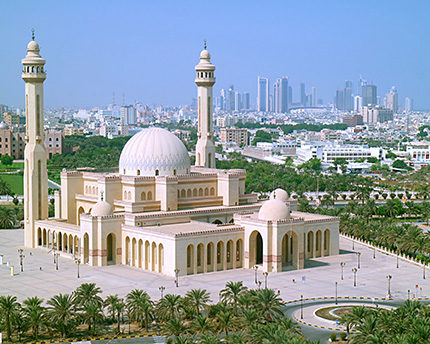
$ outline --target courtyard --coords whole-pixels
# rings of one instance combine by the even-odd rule
[[[175,286],[175,279],[133,267],[118,265],[95,267],[79,264],[79,278],[77,277],[78,267],[68,254],[62,253],[59,259],[58,271],[54,262],[54,255],[52,251],[41,249],[29,249],[22,246],[24,231],[20,230],[0,230],[0,253],[3,257],[3,263],[0,267],[0,295],[17,295],[19,302],[30,296],[36,296],[47,299],[58,293],[70,293],[82,283],[95,282],[103,291],[102,297],[112,294],[117,294],[122,297],[135,288],[144,289],[155,301],[161,297],[159,287],[165,287],[164,294],[171,293],[184,295],[189,289],[202,288],[210,292],[212,301],[217,302],[219,292],[228,281],[243,281],[248,288],[256,288],[254,270],[240,269],[179,277],[178,287]],[[375,259],[373,250],[355,242],[353,251],[351,240],[340,237],[340,255],[307,260],[303,270],[292,270],[279,273],[269,273],[267,277],[267,287],[279,291],[284,301],[313,297],[335,296],[336,291],[335,282],[337,282],[337,296],[364,296],[374,298],[386,297],[388,290],[388,275],[392,276],[390,286],[392,299],[407,299],[410,290],[410,296],[426,297],[430,289],[430,271],[426,271],[427,278],[423,279],[423,268],[399,259],[399,268],[395,257],[376,251]],[[265,285],[265,277],[260,266],[256,275],[262,289]],[[19,251],[21,247],[25,256],[23,260],[24,271],[20,272]],[[354,268],[357,268],[356,277],[356,287],[354,287]],[[341,262],[345,264],[343,268],[343,279],[341,279]],[[14,266],[14,276],[11,276],[10,266]],[[358,270],[358,259],[360,259],[360,267]]]

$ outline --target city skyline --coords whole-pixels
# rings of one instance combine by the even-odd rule
[[[190,103],[195,96],[193,70],[197,62],[195,56],[203,49],[203,39],[208,39],[208,48],[217,67],[217,83],[214,94],[231,84],[244,92],[249,92],[251,105],[257,104],[257,75],[270,79],[270,93],[277,78],[287,76],[293,91],[293,101],[299,101],[299,83],[305,83],[307,94],[315,86],[324,102],[333,102],[336,90],[342,88],[345,80],[352,80],[355,86],[360,75],[378,87],[378,96],[383,98],[395,84],[399,95],[399,105],[403,105],[406,97],[413,98],[415,109],[429,109],[430,105],[426,95],[430,92],[430,84],[426,82],[430,65],[429,50],[422,42],[429,32],[425,24],[424,16],[429,5],[421,0],[406,4],[391,2],[389,8],[386,1],[375,3],[366,1],[355,4],[332,1],[321,4],[312,0],[305,4],[293,2],[274,2],[268,7],[255,2],[234,2],[226,12],[225,6],[187,2],[179,4],[168,2],[154,4],[131,1],[125,6],[115,2],[69,2],[43,1],[43,7],[24,1],[0,4],[5,19],[0,25],[4,33],[0,39],[0,52],[3,62],[0,68],[2,82],[0,87],[1,103],[23,107],[22,90],[18,61],[23,58],[22,51],[31,36],[31,28],[36,28],[36,39],[49,59],[45,103],[47,107],[85,107],[109,104],[112,100],[112,92],[116,93],[117,103],[122,103],[122,93],[128,105],[137,100],[147,104],[172,106]],[[277,24],[279,35],[272,36],[272,24]],[[341,32],[345,26],[348,32]],[[19,14],[19,24],[15,21]]]

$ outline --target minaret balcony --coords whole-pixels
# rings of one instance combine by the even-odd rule
[[[196,77],[195,82],[198,86],[213,86],[215,84],[216,80],[216,78],[197,78]]]
[[[38,72],[40,73],[34,72],[22,72],[22,79],[25,81],[30,81],[45,80],[46,78],[46,73],[44,72]]]

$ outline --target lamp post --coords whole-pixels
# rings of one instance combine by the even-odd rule
[[[254,273],[254,278],[255,284],[259,283],[257,281],[257,274],[258,266],[256,265],[253,266],[254,271],[255,275]]]
[[[373,253],[373,259],[375,259],[376,255],[376,246],[374,246]]]
[[[337,293],[338,282],[336,280],[335,285],[335,302],[336,306],[338,304],[338,300]]]
[[[360,269],[360,260],[361,252],[356,252],[357,258],[357,269]]]
[[[343,269],[346,264],[345,262],[341,262],[340,264],[341,268],[341,280],[345,279],[343,277]]]
[[[354,237],[352,240],[352,250],[356,249],[354,247]]]
[[[301,295],[301,319],[303,319],[303,295]]]
[[[410,290],[408,288],[408,301],[410,298]]]
[[[353,286],[356,287],[356,278],[357,268],[353,268],[352,271],[354,275]]]
[[[163,297],[163,293],[166,288],[163,286],[161,286],[158,288],[161,294],[161,300]]]
[[[267,289],[267,284],[268,272],[263,272],[263,275],[265,279],[265,289]]]
[[[388,281],[388,286],[387,297],[390,298],[391,298],[391,293],[390,282],[392,278],[392,276],[391,275],[387,275],[386,277]]]
[[[23,249],[18,249],[20,261],[20,271],[23,272],[23,260],[25,257],[25,255],[23,253]]]
[[[399,268],[399,254],[397,251],[397,255],[396,260],[397,261],[396,268]]]
[[[55,253],[54,253],[56,268],[57,271],[59,268],[59,258],[60,254],[61,253],[57,252]]]
[[[177,288],[179,285],[178,280],[178,276],[180,271],[181,270],[176,268],[174,271],[175,273],[175,284]]]
[[[77,265],[77,278],[80,278],[79,268],[81,261],[81,259],[79,258],[75,258],[75,262]]]
[[[426,265],[425,261],[423,264],[423,279],[426,279],[425,269]]]
[[[258,289],[260,289],[262,282],[260,281],[258,281]]]

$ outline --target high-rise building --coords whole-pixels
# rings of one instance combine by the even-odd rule
[[[300,97],[300,104],[301,102],[302,106],[305,106],[306,104],[306,96],[305,85],[304,83],[300,83],[299,93]]]
[[[398,105],[398,94],[396,89],[393,85],[389,93],[386,94],[385,103],[386,108],[390,109],[395,113],[397,113]]]
[[[242,108],[245,110],[249,110],[250,108],[250,94],[248,92],[244,92],[242,95]]]
[[[220,97],[220,110],[226,110],[227,93],[225,89],[221,89],[220,94],[221,94]]]
[[[258,76],[258,80],[257,101],[257,110],[259,111],[268,112],[270,108],[269,95],[270,97],[269,90],[269,79],[264,77]]]
[[[311,106],[313,107],[317,107],[318,104],[317,89],[316,87],[312,87],[311,92],[312,97]]]
[[[357,95],[357,96],[354,97],[354,104],[353,109],[355,112],[359,112],[362,106],[362,97]]]
[[[34,41],[34,32],[33,39],[27,46],[27,55],[22,61],[23,66],[22,77],[25,83],[25,99],[27,120],[26,129],[26,144],[24,152],[25,163],[24,166],[24,225],[25,229],[24,242],[25,246],[32,247],[38,247],[35,221],[40,220],[48,219],[48,186],[47,163],[47,154],[44,143],[45,135],[44,130],[43,83],[46,78],[46,74],[44,70],[44,66],[46,62],[39,54],[40,50],[38,43]]]
[[[363,118],[364,123],[381,123],[394,120],[393,119],[393,111],[389,109],[384,108],[378,105],[373,107],[369,106],[362,106],[360,110],[360,113]]]
[[[240,111],[242,110],[242,102],[241,95],[237,90],[235,93],[235,108],[234,110],[239,112]]]
[[[410,112],[414,110],[413,101],[413,99],[408,97],[406,98],[405,99],[405,110],[406,112]]]
[[[133,105],[129,105],[127,106],[121,106],[120,110],[120,114],[121,122],[123,125],[135,125],[137,120],[137,115],[136,110]]]
[[[293,90],[291,86],[288,86],[288,104],[291,104],[293,101]]]
[[[234,111],[235,109],[235,98],[234,85],[232,85],[229,87],[228,94],[228,100],[227,111]]]
[[[352,85],[353,85],[352,81],[347,80],[345,81],[344,98],[344,110],[348,111],[352,111],[353,109],[353,104],[352,89]]]
[[[374,85],[363,85],[362,88],[363,106],[367,106],[369,105],[374,106],[378,104],[377,99],[377,87]]]
[[[204,49],[200,55],[200,62],[195,68],[197,73],[195,81],[198,87],[198,139],[196,147],[196,166],[200,166],[208,168],[215,168],[215,146],[213,140],[213,116],[212,111],[213,107],[212,103],[213,99],[213,86],[215,83],[216,79],[214,75],[215,67],[210,61],[210,55],[206,48],[206,43]]]
[[[345,108],[344,100],[345,100],[344,90],[340,89],[339,88],[336,92],[335,102],[337,110],[344,110]]]
[[[288,78],[286,77],[281,77],[283,78],[278,78],[274,85],[274,91],[273,95],[274,99],[274,112],[281,113],[287,113],[288,111],[288,102],[289,104],[288,92],[289,88],[288,83]]]

